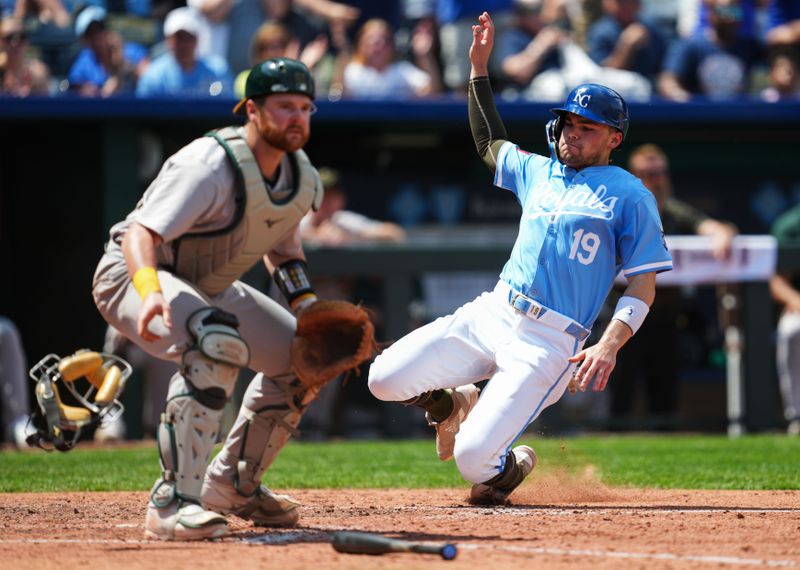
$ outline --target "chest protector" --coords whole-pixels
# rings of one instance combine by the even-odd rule
[[[323,192],[318,173],[302,150],[288,154],[294,175],[295,187],[286,198],[277,201],[270,196],[253,153],[234,127],[227,127],[209,133],[225,150],[236,172],[235,190],[236,210],[233,220],[228,226],[219,230],[185,235],[176,241],[174,248],[175,260],[174,270],[177,275],[191,282],[209,296],[217,296],[252,267],[294,228],[311,208],[318,209]]]

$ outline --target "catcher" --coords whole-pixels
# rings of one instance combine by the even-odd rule
[[[326,381],[368,359],[373,348],[373,328],[364,311],[346,302],[319,301],[309,280],[297,226],[304,215],[322,201],[320,177],[302,149],[309,137],[314,94],[313,77],[301,62],[277,57],[253,66],[246,81],[245,96],[233,110],[247,119],[244,127],[227,127],[198,138],[169,158],[132,213],[111,229],[109,242],[94,276],[93,293],[97,307],[109,323],[153,356],[177,362],[180,371],[170,380],[166,409],[157,433],[162,474],[152,489],[145,524],[146,536],[166,540],[187,540],[220,537],[229,532],[224,515],[233,514],[263,526],[292,526],[299,520],[298,503],[287,496],[275,494],[261,483],[263,475],[299,423],[301,416]],[[208,465],[224,407],[233,390],[239,370],[247,366],[257,372],[246,391],[240,411],[219,455]],[[240,276],[262,259],[295,314],[289,312],[265,294],[239,281]]]

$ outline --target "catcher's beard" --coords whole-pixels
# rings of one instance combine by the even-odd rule
[[[263,141],[273,147],[286,152],[294,152],[300,149],[305,145],[309,138],[309,131],[300,125],[291,125],[280,131],[274,124],[268,122],[260,131],[260,135]]]

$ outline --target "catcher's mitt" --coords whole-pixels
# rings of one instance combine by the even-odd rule
[[[304,385],[311,387],[321,386],[345,371],[352,370],[371,357],[376,346],[374,338],[374,327],[366,311],[361,307],[345,301],[337,300],[317,300],[298,315],[296,334],[291,346],[291,356],[293,371]]]

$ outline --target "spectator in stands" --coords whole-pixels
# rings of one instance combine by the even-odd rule
[[[96,5],[106,9],[108,13],[119,15],[130,15],[144,18],[148,18],[152,16],[153,4],[150,0],[65,0],[68,6],[73,5],[80,6],[84,4]]]
[[[233,82],[227,63],[222,59],[214,56],[200,57],[196,56],[199,19],[195,11],[188,7],[181,7],[170,12],[164,22],[164,35],[168,51],[155,59],[143,74],[137,87],[136,95],[142,97],[233,97]]]
[[[356,36],[356,46],[352,59],[344,69],[344,97],[356,98],[388,99],[395,98],[419,98],[440,93],[442,88],[439,79],[438,63],[432,50],[434,29],[429,21],[424,21],[415,29],[412,39],[412,49],[417,66],[410,62],[397,60],[392,27],[383,19],[371,19],[364,23]]]
[[[667,156],[661,148],[653,144],[645,144],[633,150],[629,158],[629,172],[641,179],[644,184],[655,196],[666,234],[694,234],[711,237],[712,241],[712,252],[715,258],[722,260],[729,257],[733,239],[739,231],[732,224],[713,219],[674,197]]]
[[[658,83],[659,92],[664,97],[673,101],[684,102],[695,96],[702,95],[717,99],[729,98],[745,94],[748,90],[750,70],[762,57],[762,47],[754,37],[739,35],[742,18],[741,0],[708,0],[710,28],[705,32],[686,39],[676,41],[669,49]]]
[[[769,45],[791,45],[800,46],[800,0],[769,0],[768,9],[768,28],[766,40]]]
[[[259,27],[253,39],[251,51],[251,60],[250,67],[242,71],[236,76],[235,85],[236,97],[242,98],[244,92],[245,82],[251,67],[259,62],[275,57],[286,57],[301,60],[314,74],[316,67],[327,53],[328,47],[328,40],[326,35],[320,35],[305,47],[301,53],[299,39],[291,36],[289,29],[279,22],[267,21]]]
[[[333,169],[324,167],[319,169],[320,177],[324,187],[323,201],[317,211],[309,211],[301,222],[300,228],[302,241],[327,246],[337,246],[357,242],[403,242],[406,238],[405,230],[397,224],[379,221],[347,209],[347,195],[342,186],[339,172]]]
[[[652,23],[640,18],[641,0],[603,0],[603,16],[587,30],[587,51],[591,58],[603,67],[628,70],[638,73],[654,81],[661,70],[662,61],[666,50],[666,42],[658,28]]]
[[[602,0],[565,0],[566,10],[569,19],[572,36],[575,42],[585,50],[587,45],[586,38],[589,27],[601,17],[603,13],[602,8]]]
[[[638,376],[643,376],[649,428],[672,428],[678,400],[677,340],[678,330],[677,319],[681,312],[680,291],[674,287],[660,287],[649,313],[647,321],[626,347],[625,354],[620,353],[616,367],[609,382],[611,390],[611,415],[616,421],[629,416],[634,406]],[[650,143],[634,149],[629,158],[629,172],[640,178],[656,199],[665,234],[694,234],[711,237],[712,253],[718,260],[729,257],[737,230],[733,224],[713,219],[689,205],[674,198],[667,156],[661,148]]]
[[[196,11],[197,15],[196,35],[197,41],[196,53],[199,58],[213,57],[227,60],[228,45],[230,41],[230,26],[228,20],[231,11],[237,2],[233,0],[187,0],[186,5]],[[247,39],[239,37],[237,41],[247,41]]]
[[[513,0],[437,0],[436,5],[436,19],[439,27],[444,85],[450,91],[465,94],[470,72],[470,64],[466,55],[472,42],[472,26],[483,11],[490,12],[497,31],[496,37],[501,37],[505,34],[512,11]]]
[[[769,55],[770,69],[769,73],[770,85],[761,91],[761,100],[768,102],[773,102],[795,100],[800,100],[800,56],[796,47],[785,45],[779,45],[770,49]]]
[[[787,434],[800,437],[800,272],[779,271],[770,280],[770,289],[773,297],[780,305],[782,310],[778,326],[776,359],[785,416],[788,423]],[[800,206],[796,206],[782,215],[773,224],[772,233],[780,243],[790,242],[796,244],[800,241]]]
[[[106,22],[108,12],[102,7],[90,5],[83,9],[77,16],[75,22],[75,32],[85,45],[70,69],[68,77],[70,88],[83,96],[100,96],[105,97],[121,94],[133,94],[139,77],[148,64],[146,49],[138,44],[124,42],[118,34],[108,29]]]
[[[5,431],[5,442],[11,442],[18,450],[28,447],[26,442],[28,418],[30,412],[28,370],[27,361],[18,330],[12,321],[7,318],[0,316],[0,402]]]
[[[0,22],[0,94],[18,97],[25,97],[31,95],[47,95],[49,91],[49,70],[43,62],[27,53],[29,45],[27,36],[20,21],[8,16]]]
[[[681,37],[687,37],[705,34],[712,26],[712,18],[713,8],[709,0],[680,0],[682,5],[679,10],[684,21],[680,23]],[[770,0],[739,0],[739,18],[738,35],[746,37],[760,38],[763,36],[762,21],[759,14]]]
[[[545,0],[515,0],[512,20],[508,31],[498,38],[497,57],[501,70],[499,76],[505,78],[513,89],[521,89],[527,86],[536,75],[543,71],[559,68],[560,64],[558,44],[568,35],[562,28],[547,21],[542,14]]]
[[[125,41],[136,43],[150,48],[161,40],[161,25],[166,13],[162,11],[164,3],[157,4],[155,0],[62,0],[70,7],[74,6],[81,7],[87,4],[98,6],[106,10],[108,14],[107,24],[109,28],[120,34]],[[185,5],[185,0],[166,0],[171,2],[178,1]]]
[[[259,26],[266,21],[281,23],[288,29],[292,37],[298,38],[301,51],[325,31],[326,25],[341,23],[349,27],[358,17],[359,10],[346,4],[329,0],[188,0],[204,17],[200,32],[198,52],[201,57],[208,54],[215,54],[227,59],[233,74],[251,69],[250,54],[251,42]]]
[[[36,26],[41,25],[53,25],[59,28],[67,28],[70,24],[70,17],[69,12],[60,0],[16,0],[14,7],[13,16],[18,20],[22,21],[31,19],[36,21]]]
[[[557,50],[558,65],[541,70],[535,75],[527,86],[518,92],[524,99],[534,101],[562,101],[573,88],[585,83],[600,83],[613,89],[619,93],[628,101],[649,101],[653,90],[651,82],[644,76],[633,71],[604,66],[595,62],[573,38],[571,33],[554,31],[547,35],[551,41],[550,49]],[[542,18],[545,22],[550,21],[549,27],[565,29],[564,20],[558,10],[550,10],[555,20],[549,20],[544,17],[546,0],[542,9]]]
[[[61,0],[0,0],[0,16],[4,17],[10,16],[21,23],[26,34],[32,51],[35,51],[37,57],[47,66],[50,73],[59,79],[64,78],[79,51],[69,10],[69,5]]]

